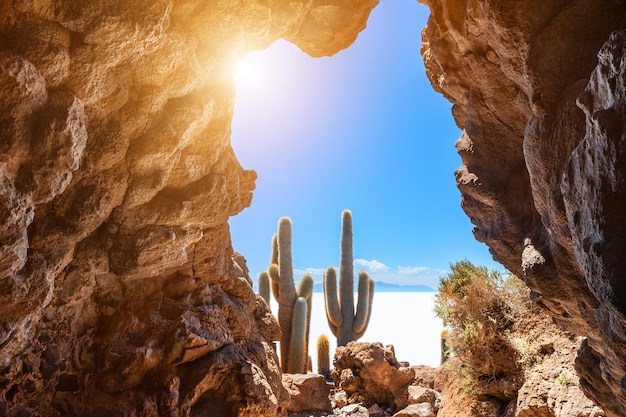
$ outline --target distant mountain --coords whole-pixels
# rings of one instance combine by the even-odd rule
[[[375,292],[435,292],[436,290],[428,286],[424,285],[400,285],[387,283],[379,281],[375,281]],[[323,292],[323,287],[321,283],[319,283],[314,285],[314,292]],[[355,291],[357,290],[356,281],[355,283]]]

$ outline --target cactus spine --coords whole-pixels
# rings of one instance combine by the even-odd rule
[[[330,329],[337,339],[337,346],[344,346],[349,342],[359,339],[365,332],[369,323],[374,293],[374,280],[363,271],[359,273],[358,294],[358,301],[355,315],[354,300],[353,250],[352,219],[350,210],[343,210],[342,215],[342,231],[341,235],[339,293],[337,294],[336,272],[332,266],[327,269],[323,279],[324,293],[327,317]]]
[[[317,373],[324,376],[327,380],[330,375],[330,349],[328,337],[324,335],[320,335],[317,341]]]
[[[292,235],[291,230],[292,226],[290,218],[284,217],[279,220],[278,233],[273,236],[271,264],[267,272],[271,279],[271,286],[273,294],[279,304],[278,313],[278,319],[282,332],[280,344],[280,359],[283,372],[288,373],[306,373],[313,286],[313,279],[311,275],[307,274],[303,276],[296,291],[293,276],[291,245]]]

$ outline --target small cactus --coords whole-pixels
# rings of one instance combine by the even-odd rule
[[[353,246],[352,223],[351,211],[344,210],[342,214],[342,227],[340,259],[339,299],[338,300],[336,272],[332,266],[328,268],[323,278],[324,293],[327,317],[330,329],[337,339],[337,346],[344,346],[349,342],[361,338],[368,326],[371,314],[374,291],[374,280],[363,271],[359,273],[358,294],[358,300],[355,314],[354,303]]]
[[[321,334],[317,341],[317,373],[324,376],[327,380],[330,375],[330,351],[329,340],[327,336]]]
[[[442,366],[448,359],[449,359],[451,351],[448,340],[448,330],[445,329],[441,331],[440,340],[440,356],[441,354],[440,360]]]

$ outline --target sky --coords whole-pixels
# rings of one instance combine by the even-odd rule
[[[268,266],[273,235],[280,217],[290,217],[293,225],[292,251],[296,282],[304,272],[313,273],[316,282],[320,282],[325,268],[338,265],[342,210],[351,209],[353,221],[355,272],[365,270],[377,281],[403,285],[427,285],[436,289],[440,277],[448,272],[450,263],[466,259],[489,268],[505,271],[501,265],[492,260],[487,247],[473,238],[471,222],[462,210],[460,193],[456,187],[454,172],[462,163],[453,145],[462,133],[453,122],[450,103],[433,90],[426,77],[420,50],[422,29],[426,23],[429,10],[414,0],[382,0],[371,15],[366,28],[349,48],[331,57],[311,58],[292,44],[280,39],[265,50],[251,52],[243,62],[235,79],[236,97],[231,142],[242,167],[256,171],[258,176],[251,206],[229,220],[234,249],[245,256],[253,280]]]

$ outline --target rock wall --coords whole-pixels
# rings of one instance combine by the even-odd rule
[[[583,0],[536,2],[476,0],[423,0],[433,11],[423,32],[422,52],[432,86],[452,102],[454,119],[463,132],[456,145],[464,165],[455,172],[464,210],[473,222],[475,237],[489,246],[494,258],[526,281],[534,291],[532,296],[568,329],[587,338],[579,352],[576,364],[583,390],[611,416],[626,416],[626,290],[624,252],[626,240],[626,224],[623,212],[626,201],[626,154],[623,147],[626,140],[626,2],[615,0]]]
[[[279,339],[279,328],[263,302],[253,294],[244,259],[233,251],[226,220],[250,204],[256,174],[240,168],[229,142],[234,97],[233,66],[249,50],[263,48],[282,36],[315,57],[334,53],[352,43],[378,0],[248,0],[197,1],[193,0],[8,0],[0,2],[0,293],[0,416],[202,416],[272,416],[284,413],[279,403],[285,395],[271,342]]]

